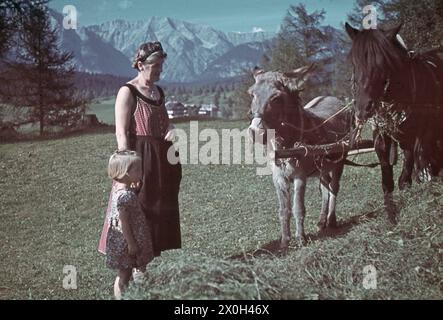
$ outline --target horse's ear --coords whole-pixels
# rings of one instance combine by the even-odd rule
[[[265,73],[264,72],[264,70],[260,68],[257,66],[256,65],[252,71],[252,73],[255,79],[259,74]]]
[[[401,21],[399,24],[395,26],[388,30],[384,31],[385,35],[390,39],[394,40],[401,29],[401,28],[403,24]]]
[[[346,21],[345,26],[345,28],[347,33],[352,40],[357,36],[360,31],[358,29],[354,28],[349,24]]]

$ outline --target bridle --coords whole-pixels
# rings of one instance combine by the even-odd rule
[[[263,122],[263,113],[257,112],[253,113],[250,113],[252,119],[256,118],[257,119],[261,119]]]
[[[299,117],[301,124],[301,128],[298,128],[287,122],[280,115],[288,115],[287,109],[290,102],[290,97],[291,93],[289,91],[287,87],[283,86],[282,88],[283,90],[279,89],[279,93],[274,93],[276,94],[271,95],[268,101],[272,101],[275,96],[282,95],[284,98],[284,102],[282,106],[283,110],[279,113],[279,119],[277,120],[279,128],[275,128],[275,136],[277,140],[282,141],[286,140],[280,135],[276,130],[289,127],[295,128],[299,131],[300,135],[297,141],[302,141],[305,132],[304,127],[304,123],[303,112],[302,108],[298,107]],[[251,123],[253,119],[260,119],[262,125],[265,130],[271,129],[267,122],[265,121],[264,117],[264,113],[256,111],[257,112],[250,112],[249,114],[251,118]]]
[[[293,141],[287,141],[291,147],[293,144],[303,143],[305,135],[311,133],[317,132],[325,125],[343,112],[348,111],[353,102],[353,100],[338,111],[323,121],[321,123],[309,128],[306,128],[306,122],[303,108],[301,105],[297,107],[298,113],[298,118],[300,121],[300,125],[298,126],[286,121],[279,119],[280,128],[290,129],[299,133],[298,138]],[[262,125],[265,130],[270,129],[269,125],[268,125],[264,119],[264,113],[255,111],[257,112],[250,112],[251,118],[254,119],[260,119]],[[287,110],[288,108],[287,106],[290,101],[288,101],[290,93],[285,92],[285,102],[283,105],[283,110],[281,114],[288,114]],[[276,139],[283,143],[284,143],[285,138],[278,134],[276,128]],[[350,138],[350,132],[347,135],[340,139],[340,141],[344,141]],[[272,101],[272,96],[268,99]]]

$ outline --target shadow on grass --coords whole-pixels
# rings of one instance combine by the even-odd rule
[[[377,217],[377,211],[371,211],[373,212],[368,212],[352,217],[347,220],[343,221],[338,224],[336,228],[327,228],[318,232],[314,234],[307,234],[308,242],[324,240],[328,238],[334,238],[339,237],[345,235],[350,232],[353,227],[357,225],[363,224]]]
[[[307,234],[308,245],[315,241],[319,241],[331,238],[336,238],[347,234],[354,226],[363,224],[377,217],[378,213],[377,211],[371,211],[350,218],[339,223],[336,228],[328,228],[313,234]],[[280,249],[280,239],[268,242],[258,249],[244,252],[230,256],[228,259],[239,260],[246,262],[252,258],[265,257],[274,257],[276,258],[285,256],[290,250],[299,248],[301,246],[292,246],[290,245],[288,249]]]

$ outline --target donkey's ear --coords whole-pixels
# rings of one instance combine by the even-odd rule
[[[346,21],[345,26],[345,28],[347,33],[352,40],[356,39],[354,38],[361,32],[358,29],[354,28],[349,24]]]
[[[285,72],[284,75],[289,78],[296,78],[300,79],[307,76],[310,73],[315,70],[317,66],[315,65],[317,64],[313,63],[312,64],[305,66],[299,68],[291,71]]]
[[[393,27],[385,31],[384,30],[384,34],[386,35],[386,37],[392,40],[396,39],[396,37],[399,32],[400,31],[403,24],[401,21],[400,23]]]
[[[256,65],[252,71],[252,73],[255,79],[259,74],[265,73],[264,72],[264,70],[260,68],[257,66]]]
[[[310,75],[317,67],[318,66],[314,63],[310,64],[310,65],[299,68],[289,72],[284,73],[284,74],[289,80],[286,85],[292,90],[299,90],[297,91],[303,90],[303,86],[307,81]]]

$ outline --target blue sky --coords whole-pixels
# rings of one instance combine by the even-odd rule
[[[290,4],[305,3],[309,11],[323,8],[327,11],[325,23],[337,27],[343,22],[353,6],[354,0],[99,0],[95,1],[87,0],[51,0],[49,6],[61,12],[65,5],[74,5],[78,12],[78,25],[83,26],[100,23],[116,19],[122,19],[130,21],[145,20],[151,16],[169,17],[194,23],[208,25],[223,31],[248,32],[255,30],[260,30],[276,32]]]

